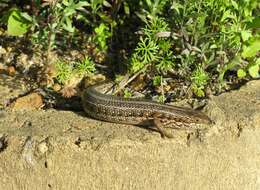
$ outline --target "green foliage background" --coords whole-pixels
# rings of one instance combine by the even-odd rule
[[[93,72],[95,63],[91,60],[98,60],[97,57],[101,55],[105,58],[95,62],[103,64],[108,60],[114,67],[114,72],[125,72],[132,75],[145,68],[145,74],[151,78],[160,78],[159,82],[153,83],[154,86],[163,84],[166,78],[178,78],[188,82],[194,95],[201,97],[206,95],[205,93],[208,86],[217,86],[221,89],[225,86],[225,82],[231,79],[235,80],[259,78],[260,62],[259,54],[260,48],[260,4],[258,0],[150,0],[118,0],[114,1],[98,0],[35,0],[20,2],[2,0],[0,3],[1,25],[8,35],[30,39],[34,46],[46,52],[47,58],[51,52],[60,48],[76,46],[81,49],[83,44],[89,44],[94,49],[94,53],[85,55],[86,59],[70,67],[58,64],[62,72],[58,78],[63,82],[67,76],[63,73],[69,73],[70,68],[76,68],[81,71]]]

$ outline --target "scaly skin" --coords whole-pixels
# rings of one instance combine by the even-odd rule
[[[98,89],[107,83],[101,83],[87,88],[83,93],[82,98],[83,107],[85,111],[89,116],[94,118],[100,120],[116,123],[129,124],[134,125],[147,126],[145,127],[155,126],[161,134],[163,136],[172,137],[168,134],[161,128],[161,126],[173,128],[192,128],[200,124],[211,124],[212,122],[209,117],[201,112],[197,111],[187,108],[168,105],[144,99],[126,98],[119,97],[103,94],[98,91]]]

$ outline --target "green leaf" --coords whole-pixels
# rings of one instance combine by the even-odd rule
[[[30,22],[33,22],[33,18],[27,13],[26,12],[22,12],[21,15],[23,18]]]
[[[225,21],[227,19],[231,19],[235,20],[236,16],[232,13],[230,12],[232,11],[228,10],[224,12],[222,18],[221,17],[221,22]]]
[[[199,88],[197,85],[193,84],[191,87],[194,94],[199,97],[204,97],[205,95],[204,90],[203,92],[203,88]]]
[[[156,86],[160,86],[162,81],[162,77],[160,76],[155,76],[153,79],[153,85]]]
[[[210,47],[210,49],[215,49],[219,47],[215,44],[212,44]]]
[[[254,57],[260,49],[260,38],[256,39],[247,46],[243,46],[243,48],[242,57],[245,58]]]
[[[171,9],[175,10],[179,15],[180,13],[180,9],[184,9],[184,6],[181,4],[174,1],[172,4]]]
[[[95,32],[99,35],[100,35],[105,31],[106,27],[107,26],[103,23],[102,22],[99,26],[94,29]]]
[[[164,95],[160,95],[157,100],[158,100],[158,102],[164,103],[166,99]]]
[[[72,26],[72,21],[68,16],[67,18],[66,16],[65,21],[62,26],[64,30],[65,30],[72,33],[75,32],[75,27]]]
[[[242,78],[246,76],[246,71],[243,69],[238,69],[237,74],[238,78]]]
[[[75,5],[75,9],[79,10],[83,9],[84,6],[86,6],[86,7],[91,5],[87,2],[85,1],[81,1],[79,2]]]
[[[260,16],[257,16],[259,17],[254,18],[252,22],[248,23],[248,28],[260,28]]]
[[[241,36],[243,41],[246,41],[252,36],[251,31],[247,30],[243,30],[242,32],[241,30]]]
[[[233,69],[233,68],[241,63],[241,57],[239,56],[235,56],[237,57],[234,57],[231,61],[224,65],[224,66],[220,72],[219,75],[218,79],[222,82],[224,78],[225,73],[229,70]]]
[[[127,89],[125,90],[124,91],[124,98],[128,98],[132,97],[132,93]]]
[[[197,89],[196,94],[198,97],[204,97],[205,95],[204,91],[201,89]]]
[[[63,0],[62,3],[63,4],[66,6],[69,6],[69,4],[68,0]]]
[[[256,62],[254,63],[260,66],[260,58],[257,58]]]
[[[231,3],[233,7],[237,10],[239,9],[238,5],[236,1],[232,0]]]
[[[106,7],[110,7],[109,8],[113,6],[107,1],[103,1],[103,5]]]
[[[76,69],[75,67],[76,72],[80,73],[84,75],[92,73],[95,71],[95,65],[93,61],[88,57],[85,57],[82,61],[78,62],[76,62]]]
[[[65,15],[64,13],[64,17],[68,17],[76,13],[75,9],[71,7],[67,7],[64,11]]]
[[[252,65],[251,67],[249,67],[248,71],[251,77],[256,78],[260,77],[259,76],[259,65],[257,64]]]
[[[22,35],[28,31],[29,26],[29,22],[23,18],[25,17],[22,16],[22,12],[17,9],[13,9],[15,10],[12,10],[8,19],[7,29],[7,33],[10,35],[14,36],[18,36]]]
[[[129,6],[127,2],[124,2],[124,10],[126,14],[126,15],[130,15],[130,10]]]

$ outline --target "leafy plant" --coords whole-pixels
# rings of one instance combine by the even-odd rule
[[[80,61],[57,63],[58,73],[57,80],[62,83],[74,75],[83,76],[94,72],[95,68],[92,60],[89,56],[101,64],[104,57],[109,53],[109,58],[112,63],[128,60],[128,70],[134,77],[141,71],[145,73],[147,78],[152,79],[155,88],[162,85],[166,78],[175,78],[190,86],[194,94],[198,96],[205,96],[205,90],[208,84],[214,85],[221,86],[228,80],[236,77],[240,79],[247,78],[258,78],[260,65],[259,56],[260,47],[259,20],[259,13],[260,9],[258,0],[237,1],[233,0],[143,0],[110,1],[104,0],[53,0],[16,2],[8,0],[4,0],[4,9],[0,8],[1,21],[5,21],[8,35],[22,36],[33,41],[35,47],[39,47],[45,50],[49,60],[51,51],[61,47],[68,49],[74,45],[79,49],[84,47],[86,58]],[[162,92],[161,98],[165,97]]]
[[[72,76],[73,70],[73,66],[63,61],[58,61],[55,65],[55,67],[57,71],[56,77],[57,81],[61,84],[65,84],[67,80],[68,81]]]
[[[160,86],[162,83],[162,76],[155,76],[153,79],[153,85],[156,86]]]
[[[174,64],[174,56],[171,49],[172,45],[170,40],[166,39],[160,38],[156,35],[160,32],[168,29],[168,25],[167,24],[163,19],[156,17],[154,19],[148,22],[146,26],[142,29],[145,36],[141,36],[136,48],[135,49],[130,62],[131,67],[130,69],[134,72],[135,72],[141,69],[146,65],[151,64],[153,68],[154,66],[159,71],[161,70],[166,71],[172,68]]]
[[[141,7],[141,11],[140,12],[136,12],[137,15],[142,21],[147,22],[147,20],[151,19],[152,20],[163,12],[163,10],[166,4],[170,2],[169,0],[143,0],[139,1],[139,6]]]
[[[73,63],[75,64],[75,71],[80,74],[83,75],[85,75],[93,73],[95,70],[95,65],[93,61],[88,57],[86,57],[81,61]]]
[[[132,93],[128,90],[126,90],[128,89],[124,90],[124,96],[125,98],[129,98],[132,97]]]
[[[157,99],[158,102],[164,103],[166,99],[164,95],[159,95]]]
[[[77,61],[70,63],[66,62],[61,60],[54,64],[57,71],[56,78],[59,83],[64,85],[65,84],[73,77],[83,78],[83,77],[91,74],[95,71],[95,67],[94,63],[90,58],[86,57],[81,61]]]
[[[158,49],[159,49],[157,45],[153,40],[149,38],[144,38],[146,39],[141,38],[140,41],[137,46],[136,51],[137,56],[141,59],[140,60],[146,64],[150,62],[157,61],[158,59],[157,52],[158,54]]]
[[[164,83],[163,77],[160,75],[153,77],[153,85],[160,88],[161,94],[158,96],[156,98],[158,102],[165,102],[166,99],[165,96],[163,87]]]
[[[198,68],[197,66],[197,69],[193,71],[191,78],[192,82],[192,84],[191,86],[194,93],[196,95],[200,97],[206,96],[205,95],[204,90],[209,80],[209,76],[200,65]]]
[[[50,53],[50,52],[55,46],[56,41],[56,37],[59,32],[64,31],[72,34],[75,32],[75,28],[72,23],[73,21],[74,16],[76,15],[77,11],[83,10],[83,7],[89,5],[89,3],[85,1],[80,1],[76,3],[74,0],[63,0],[61,1],[57,0],[54,0],[50,1],[46,1],[43,5],[43,7],[49,7],[48,12],[43,11],[42,13],[42,17],[38,17],[39,21],[37,22],[41,22],[41,18],[42,20],[47,13],[48,15],[47,20],[46,27],[41,27],[39,24],[38,27],[39,27],[38,32],[34,33],[35,38],[41,41],[38,42],[43,42],[43,41],[47,42],[46,47],[47,45],[47,58],[49,57]]]
[[[239,78],[243,78],[247,76],[247,72],[248,70],[248,74],[253,78],[257,78],[259,77],[260,65],[260,60],[259,55],[257,58],[257,53],[259,53],[260,51],[260,36],[258,37],[252,37],[246,41],[246,42],[243,47],[242,52],[241,54],[244,59],[244,66],[241,68],[237,70],[237,75]]]
[[[62,35],[67,39],[75,33],[76,29],[73,24],[73,20],[77,18],[76,16],[79,11],[83,11],[85,6],[86,7],[90,5],[87,1],[81,0],[77,1],[73,0],[46,0],[42,2],[38,1],[32,1],[31,9],[33,10],[32,14],[25,12],[20,9],[16,8],[11,8],[6,14],[8,15],[7,26],[7,31],[9,35],[19,36],[31,31],[33,34],[31,38],[35,45],[39,46],[47,50],[47,57],[49,57],[51,50],[58,44],[57,39],[57,34]],[[66,33],[69,34],[66,37]]]
[[[23,12],[16,8],[9,10],[9,14],[7,24],[7,33],[10,35],[15,36],[19,36],[25,34],[28,30],[30,26],[31,20],[30,16],[25,12]]]
[[[96,34],[96,36],[94,38],[94,43],[95,41],[98,45],[99,50],[102,51],[106,51],[108,47],[107,43],[107,39],[111,37],[112,35],[112,33],[110,31],[108,26],[107,26],[103,23],[102,22],[99,26],[94,29],[94,30]]]

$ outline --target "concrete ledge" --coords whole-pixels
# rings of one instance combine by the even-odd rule
[[[0,133],[7,143],[5,148],[0,148],[0,189],[121,189],[190,189],[194,190],[225,189],[260,189],[260,81],[253,81],[238,90],[223,94],[217,97],[213,97],[205,111],[216,121],[216,125],[201,134],[194,131],[174,131],[174,139],[162,139],[158,133],[133,126],[106,123],[90,119],[79,113],[66,111],[48,110],[29,111],[23,110],[4,110],[0,112]]]

